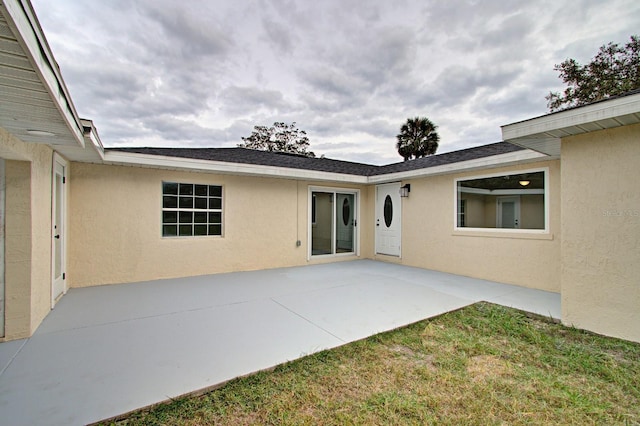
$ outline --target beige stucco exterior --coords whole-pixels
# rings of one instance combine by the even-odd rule
[[[556,292],[560,290],[560,162],[556,160],[466,173],[452,174],[410,180],[411,192],[409,198],[403,198],[402,215],[402,263],[408,265]],[[478,231],[454,229],[455,211],[455,179],[481,175],[488,172],[509,174],[515,171],[548,168],[549,172],[549,233],[504,232],[500,230],[486,230]],[[495,223],[495,209],[491,214]]]
[[[72,176],[70,200],[68,266],[70,287],[77,287],[229,272],[302,265],[308,262],[308,209],[309,185],[337,187],[334,183],[308,182],[286,179],[185,172],[158,169],[77,163],[71,163]],[[215,185],[223,186],[223,237],[210,237],[162,238],[161,233],[161,185],[163,181]],[[354,259],[355,255],[330,259],[318,259],[313,262]],[[370,235],[361,232],[361,244],[369,246]],[[340,188],[363,189],[363,186],[341,185]]]
[[[562,287],[562,316],[564,324],[640,342],[640,191],[637,186],[640,181],[640,124],[608,130],[562,139],[562,267],[561,271]]]
[[[4,337],[0,332],[0,341],[31,336],[52,307],[52,168],[55,154],[66,153],[71,171],[67,170],[66,233],[66,286],[80,287],[369,258],[562,293],[562,322],[585,329],[640,342],[640,190],[640,93],[632,93],[503,126],[503,140],[530,149],[434,166],[423,170],[405,170],[384,176],[352,176],[316,171],[234,163],[105,152],[93,122],[79,118],[55,62],[32,10],[13,1],[0,5],[7,30],[4,34],[28,79],[16,78],[14,62],[1,64],[5,86],[14,94],[3,99],[0,133],[0,158],[4,163],[4,247],[0,261],[4,262]],[[489,195],[482,197],[467,196],[467,229],[456,229],[456,179],[498,173],[542,169],[548,170],[545,205],[546,225],[540,213],[541,196],[519,191],[520,223],[529,232],[486,229],[497,225],[496,199]],[[224,235],[217,237],[162,238],[161,233],[162,181],[223,186]],[[311,257],[311,188],[333,190],[354,189],[358,203],[355,253]],[[375,254],[376,214],[376,184],[392,182],[392,175],[411,185],[410,197],[402,199],[401,257]],[[317,226],[318,246],[326,247],[327,227]],[[517,201],[501,200],[500,206],[517,206]],[[340,240],[350,244],[348,232]],[[546,153],[550,161],[538,160]]]
[[[5,159],[5,330],[5,340],[27,337],[34,331],[51,309],[51,185],[53,152],[49,146],[23,143],[0,127],[0,156]]]
[[[640,342],[640,318],[637,308],[640,304],[639,271],[640,197],[634,184],[640,176],[634,158],[640,159],[638,140],[640,124],[563,139],[561,159],[402,180],[412,185],[410,196],[402,199],[402,256],[396,257],[375,254],[375,184],[360,185],[231,174],[180,171],[171,169],[71,162],[68,187],[67,286],[79,287],[291,266],[365,258],[370,258],[562,293],[563,323]],[[5,160],[6,233],[5,240],[6,313],[4,341],[31,335],[51,308],[51,194],[53,150],[45,145],[23,143],[0,128],[0,152]],[[528,232],[484,229],[455,229],[456,179],[543,169],[547,171],[548,229]],[[224,235],[219,237],[162,238],[161,233],[162,181],[216,185],[223,186]],[[356,190],[359,201],[356,255],[309,256],[311,192],[324,189],[328,191]],[[521,200],[521,217],[532,228],[543,227],[538,214],[541,199]],[[495,204],[486,200],[476,206],[470,196],[468,209],[484,209],[483,216],[495,218]],[[488,222],[470,226],[492,226]]]

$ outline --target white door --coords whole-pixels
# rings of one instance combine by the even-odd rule
[[[497,228],[519,228],[520,220],[520,200],[518,196],[512,196],[508,197],[497,197],[497,213],[496,224]]]
[[[376,190],[376,253],[396,256],[400,256],[401,246],[401,216],[400,183],[393,183],[391,184],[377,185]]]
[[[355,195],[351,194],[344,194],[338,193],[336,196],[336,231],[337,237],[336,250],[338,253],[343,252],[354,252],[354,231]]]
[[[5,194],[5,179],[4,160],[0,158],[0,337],[4,337],[5,307],[5,259],[5,252],[4,254],[5,246]]]
[[[52,199],[52,308],[60,297],[66,292],[65,253],[66,246],[65,242],[66,232],[66,181],[67,163],[60,157],[54,155],[53,172]]]

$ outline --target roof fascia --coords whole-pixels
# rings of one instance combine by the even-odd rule
[[[96,152],[100,159],[100,160],[104,160],[105,154],[104,147],[99,136],[96,128],[91,120],[85,119],[81,119],[81,124],[83,125],[84,131],[85,145],[88,143],[92,150]]]
[[[123,165],[198,171],[214,173],[244,175],[292,179],[339,182],[357,184],[367,184],[367,176],[352,175],[319,171],[250,164],[173,157],[121,152],[117,151],[106,151],[104,155],[104,162],[108,164]]]
[[[6,12],[7,21],[21,46],[48,93],[66,125],[80,147],[84,147],[84,139],[82,126],[79,118],[50,48],[31,5],[29,1],[17,0],[4,0],[0,5]]]
[[[580,126],[602,120],[610,119],[640,112],[640,93],[600,102],[550,114],[535,118],[501,126],[503,140],[509,142],[523,138],[542,139],[559,138],[553,133],[571,127]],[[578,133],[574,130],[571,134],[587,133],[589,129],[585,129]]]
[[[372,184],[377,184],[403,180],[469,171],[480,169],[511,165],[517,163],[522,163],[535,161],[552,159],[553,158],[545,154],[530,150],[522,150],[518,151],[475,159],[408,171],[392,173],[382,175],[370,176],[368,182]]]
[[[356,184],[376,184],[396,181],[486,168],[504,166],[519,163],[550,159],[547,155],[529,150],[523,150],[514,152],[460,162],[410,171],[371,176],[352,175],[328,172],[241,163],[236,163],[133,153],[129,153],[118,151],[108,151],[104,153],[104,163],[108,164],[141,167],[196,171],[211,173],[231,174],[317,181],[323,181]]]

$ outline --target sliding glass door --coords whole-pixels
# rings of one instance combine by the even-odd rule
[[[356,249],[357,208],[356,210],[357,193],[328,190],[311,190],[311,255],[328,255],[346,253],[355,253]]]

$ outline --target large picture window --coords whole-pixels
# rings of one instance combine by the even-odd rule
[[[547,170],[541,170],[525,171],[511,174],[482,176],[471,178],[457,179],[455,183],[456,187],[456,229],[473,228],[492,229],[531,230],[547,230]]]
[[[162,237],[208,236],[222,236],[222,187],[215,185],[207,185],[171,182],[162,182]]]

